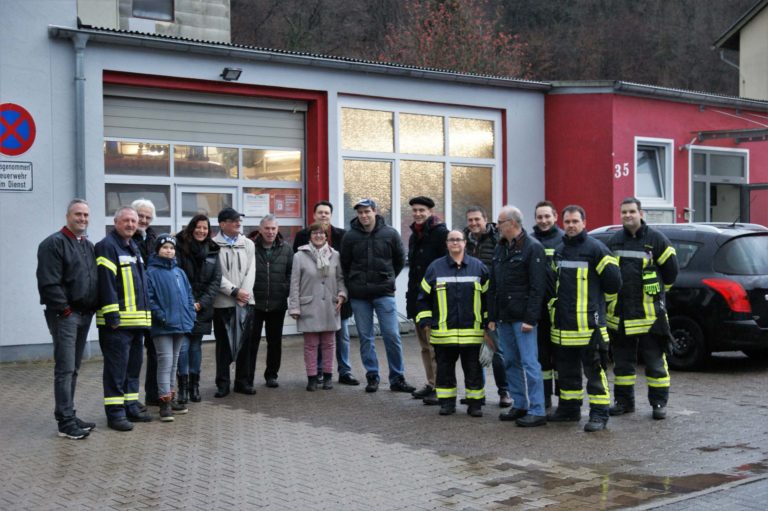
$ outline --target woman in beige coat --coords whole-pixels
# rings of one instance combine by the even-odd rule
[[[299,247],[297,253],[294,255],[288,303],[288,312],[297,322],[297,329],[304,334],[304,356],[308,379],[307,391],[315,391],[318,384],[318,371],[317,362],[319,345],[322,354],[323,366],[322,389],[332,389],[332,376],[335,347],[335,333],[340,327],[340,309],[347,297],[347,293],[340,264],[339,253],[328,245],[325,227],[319,223],[313,223],[310,227],[310,243]]]

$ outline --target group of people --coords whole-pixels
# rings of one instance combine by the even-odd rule
[[[200,401],[201,341],[213,329],[216,345],[216,399],[231,393],[254,394],[256,357],[264,329],[267,343],[265,385],[278,388],[283,324],[287,312],[303,334],[307,390],[332,389],[334,358],[340,384],[359,385],[350,365],[349,319],[354,316],[367,392],[376,392],[381,382],[375,344],[375,313],[386,351],[389,388],[439,407],[439,415],[454,414],[458,397],[455,365],[461,359],[468,415],[481,418],[486,398],[482,359],[491,365],[499,396],[500,418],[526,428],[581,419],[584,375],[590,410],[585,432],[604,430],[609,417],[635,411],[634,389],[638,347],[644,359],[653,419],[664,419],[670,381],[665,356],[670,334],[663,296],[677,275],[677,257],[667,238],[643,222],[640,200],[629,198],[621,203],[622,228],[605,245],[587,234],[584,208],[572,204],[562,211],[564,231],[557,226],[558,213],[551,201],[537,203],[533,233],[525,231],[522,212],[514,206],[503,206],[494,224],[479,205],[466,210],[466,228],[450,230],[434,213],[435,202],[422,195],[409,200],[413,217],[407,254],[398,232],[384,221],[373,198],[358,200],[348,232],[332,225],[333,205],[323,200],[314,205],[313,224],[297,233],[292,247],[283,240],[276,217],[267,214],[249,237],[241,234],[242,214],[228,207],[218,213],[219,232],[213,237],[208,217],[197,214],[179,235],[157,234],[150,225],[156,213],[152,202],[142,199],[115,211],[114,230],[94,246],[86,237],[90,211],[85,200],[74,199],[67,208],[66,225],[39,244],[37,282],[54,346],[54,389],[59,436],[75,439],[86,438],[96,424],[78,419],[74,406],[76,379],[92,318],[95,314],[103,360],[104,405],[109,428],[130,432],[134,423],[153,420],[146,406],[158,405],[161,422],[188,411],[186,403]],[[394,282],[408,262],[407,314],[416,325],[426,383],[418,390],[406,381]],[[613,407],[606,377],[609,340],[615,362]],[[146,346],[145,404],[139,401],[139,377]],[[548,414],[554,394],[559,397],[556,409]],[[234,361],[234,386],[229,375]]]

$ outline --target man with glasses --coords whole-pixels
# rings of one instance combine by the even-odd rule
[[[543,246],[523,229],[523,216],[520,210],[513,206],[505,206],[499,214],[497,223],[501,237],[494,254],[488,303],[489,313],[488,329],[497,331],[503,348],[506,369],[507,381],[513,402],[513,408],[499,416],[501,421],[514,421],[520,427],[534,427],[546,424],[541,366],[538,360],[537,339],[537,326],[547,289],[548,270]]]
[[[222,269],[222,275],[219,292],[214,301],[214,334],[216,341],[216,381],[217,391],[214,397],[221,398],[230,394],[230,364],[236,359],[235,392],[251,395],[257,393],[248,379],[248,349],[240,350],[242,339],[244,320],[249,308],[255,303],[252,291],[254,286],[256,270],[255,257],[255,244],[240,233],[242,215],[232,208],[225,208],[217,215],[220,231],[212,240],[220,247],[219,262]]]
[[[468,414],[473,417],[482,417],[482,401],[484,397],[484,384],[479,357],[486,317],[486,293],[489,283],[489,271],[481,261],[465,253],[465,239],[462,231],[454,230],[447,234],[447,255],[437,259],[430,264],[421,283],[416,321],[425,332],[434,348],[437,363],[436,380],[436,393],[440,406],[439,415],[450,415],[456,412],[457,386],[455,370],[456,361],[460,358],[465,378],[465,389]]]

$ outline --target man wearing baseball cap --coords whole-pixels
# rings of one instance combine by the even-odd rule
[[[356,217],[350,223],[351,228],[344,237],[341,250],[341,262],[360,340],[361,359],[366,370],[366,392],[377,392],[380,380],[378,360],[375,349],[373,315],[375,310],[387,352],[390,389],[396,392],[412,392],[416,389],[407,383],[404,376],[404,360],[395,301],[395,279],[405,265],[405,253],[399,234],[395,229],[386,225],[383,217],[377,214],[376,202],[366,197],[355,204]]]

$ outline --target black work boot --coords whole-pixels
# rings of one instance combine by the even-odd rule
[[[325,390],[333,389],[333,386],[332,381],[333,377],[332,373],[323,373],[322,389]]]
[[[652,407],[652,418],[655,420],[664,420],[666,417],[666,404],[654,404]]]
[[[479,400],[474,399],[469,401],[467,410],[467,414],[473,417],[483,417],[482,406]]]
[[[200,402],[201,398],[199,390],[199,386],[200,374],[189,374],[189,397],[190,401],[195,402]]]
[[[580,407],[568,406],[559,403],[554,413],[547,414],[547,422],[579,422],[581,417],[581,412]]]
[[[365,388],[365,392],[369,393],[373,393],[377,391],[379,386],[380,380],[378,374],[374,373],[367,373],[366,376],[367,384]]]
[[[629,413],[633,413],[635,410],[634,386],[630,385],[614,385],[614,391],[615,405],[610,407],[609,412],[610,416],[617,416]]]
[[[584,429],[585,432],[594,432],[607,429],[607,425],[609,414],[607,409],[602,409],[592,408],[590,410],[589,421],[585,424]]]
[[[308,383],[306,387],[306,390],[312,392],[317,390],[318,383],[318,379],[317,375],[313,375],[315,376],[308,376]]]
[[[455,413],[456,409],[456,403],[455,398],[443,398],[439,399],[440,405],[439,415],[450,415]]]
[[[189,399],[189,375],[178,375],[178,392],[176,400],[179,404],[184,404],[188,403]]]

